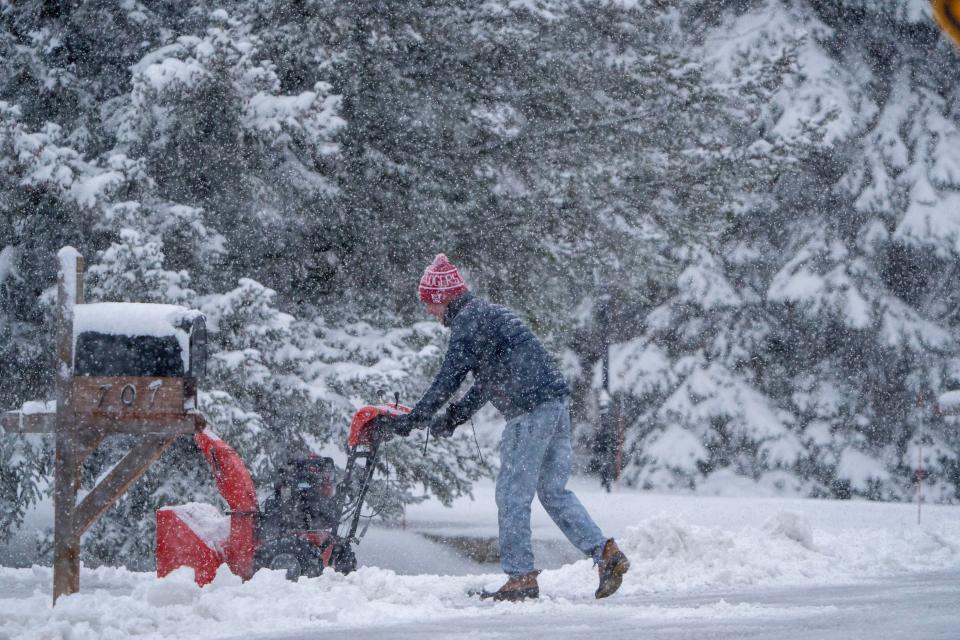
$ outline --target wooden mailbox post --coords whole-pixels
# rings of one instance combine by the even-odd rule
[[[27,433],[55,432],[56,439],[54,499],[54,572],[53,599],[79,591],[80,538],[180,435],[193,433],[205,424],[196,404],[197,383],[205,358],[205,330],[201,313],[176,306],[128,303],[84,304],[83,278],[84,260],[72,247],[59,251],[57,345],[55,384],[56,403],[26,403],[21,410],[0,415],[0,424],[6,432]],[[133,434],[139,436],[135,445],[78,504],[77,499],[82,463],[107,436],[114,434]]]

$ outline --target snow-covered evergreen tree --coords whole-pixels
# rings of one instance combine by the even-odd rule
[[[627,477],[642,484],[692,486],[719,466],[784,489],[832,495],[900,498],[909,496],[918,443],[937,443],[923,466],[934,469],[931,480],[944,499],[943,478],[956,473],[956,460],[944,443],[955,438],[918,398],[950,385],[956,350],[949,310],[955,291],[935,274],[956,268],[949,210],[955,196],[956,136],[952,91],[943,92],[945,70],[920,66],[920,51],[938,44],[919,2],[879,10],[849,2],[845,8],[817,2],[727,3],[699,33],[720,77],[732,87],[760,89],[766,99],[747,102],[760,109],[753,118],[767,149],[784,149],[789,172],[775,173],[762,190],[766,203],[738,211],[716,246],[712,267],[681,274],[667,303],[647,316],[648,336],[665,329],[667,340],[624,344],[628,357],[642,362],[654,344],[676,350],[670,359],[645,358],[663,367],[663,374],[642,370],[642,380],[654,375],[670,392],[647,400],[627,445],[635,447],[635,468]],[[804,482],[783,482],[783,471]],[[673,439],[676,447],[664,447],[662,439]]]
[[[933,414],[929,398],[960,383],[956,273],[960,270],[959,72],[954,47],[937,31],[925,0],[887,2],[798,0],[509,2],[197,0],[181,4],[0,2],[0,361],[0,408],[51,395],[51,304],[56,250],[71,243],[90,261],[88,299],[166,302],[200,308],[208,315],[211,360],[200,403],[217,430],[237,447],[261,483],[290,452],[339,450],[352,412],[382,391],[413,403],[436,369],[445,337],[438,325],[421,322],[414,291],[422,268],[439,250],[450,254],[479,293],[516,307],[559,355],[574,384],[580,440],[595,438],[600,404],[623,408],[626,479],[641,486],[691,488],[739,474],[787,492],[900,499],[911,494],[912,469],[921,453],[934,499],[955,500],[960,482],[957,425]],[[216,497],[204,464],[185,438],[85,537],[88,561],[149,564],[152,512],[158,505]],[[449,500],[482,472],[465,435],[420,452],[415,439],[390,442],[384,510],[428,492]],[[0,444],[0,504],[8,527],[35,501],[50,459],[43,440],[4,436]],[[87,484],[118,457],[126,443],[119,439],[100,449],[85,471]],[[601,389],[603,350],[610,340],[609,389]]]
[[[17,304],[4,309],[2,330],[38,336],[47,331],[33,286],[49,290],[53,266],[48,257],[67,240],[85,250],[90,261],[87,299],[177,303],[204,309],[210,323],[211,365],[200,404],[214,426],[238,448],[260,483],[288,456],[342,445],[353,409],[376,398],[377,389],[392,387],[411,397],[425,386],[427,363],[437,364],[437,352],[427,344],[440,338],[433,328],[389,333],[361,324],[362,337],[348,339],[316,317],[299,320],[277,308],[274,291],[245,276],[256,263],[258,276],[281,282],[287,294],[307,289],[297,280],[309,266],[301,221],[321,230],[325,218],[312,208],[333,189],[322,167],[338,150],[330,135],[342,124],[337,115],[338,100],[320,80],[285,95],[272,63],[260,54],[249,24],[222,11],[194,6],[183,20],[138,5],[129,8],[126,38],[151,37],[157,49],[126,51],[132,73],[112,63],[109,70],[124,75],[96,88],[113,95],[86,96],[88,102],[105,108],[83,113],[96,127],[53,110],[47,116],[87,130],[82,140],[51,122],[32,132],[18,106],[3,102],[3,160],[10,243],[3,248],[4,298]],[[180,439],[84,538],[86,561],[150,566],[154,509],[165,504],[216,497],[208,469],[189,439]],[[380,507],[386,515],[397,512],[401,501],[421,498],[417,485],[447,501],[467,490],[481,471],[465,439],[455,439],[432,447],[427,458],[412,455],[412,444],[390,445],[398,453]],[[14,525],[35,497],[49,455],[32,439],[3,440],[5,510]],[[10,398],[45,392],[46,337],[31,351],[26,340],[11,341],[4,368],[29,357],[38,379],[11,384]],[[56,42],[58,30],[81,39],[107,11],[54,15],[44,37]],[[130,438],[110,438],[87,462],[83,481],[90,484],[126,450]],[[24,186],[45,195],[56,223],[38,218],[37,199],[23,200]],[[20,13],[7,11],[11,24],[41,18],[26,4]],[[37,74],[37,57],[18,50],[24,65]],[[12,26],[6,43],[16,49],[18,33]],[[20,308],[34,315],[19,321]],[[78,91],[90,85],[77,79]]]

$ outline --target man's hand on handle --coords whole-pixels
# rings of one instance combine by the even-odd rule
[[[445,412],[435,415],[431,420],[412,413],[389,417],[390,433],[403,437],[408,436],[414,429],[427,428],[432,436],[436,438],[443,438],[450,437],[458,426],[467,420],[469,416],[463,416],[456,406],[452,405]]]
[[[431,435],[436,438],[446,438],[452,436],[457,426],[451,418],[448,412],[434,416],[430,423],[429,430]]]
[[[426,426],[421,417],[411,414],[403,414],[392,417],[390,425],[393,433],[402,437],[406,437],[415,429]]]

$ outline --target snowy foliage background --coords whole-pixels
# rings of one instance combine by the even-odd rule
[[[574,387],[577,436],[584,462],[600,467],[600,409],[617,406],[625,417],[624,480],[644,488],[698,490],[739,476],[792,495],[910,499],[921,445],[927,497],[952,502],[960,495],[957,421],[933,415],[932,398],[960,384],[960,288],[960,56],[931,21],[927,1],[713,0],[550,0],[473,2],[288,0],[69,3],[0,1],[0,408],[51,396],[53,255],[63,244],[78,247],[90,263],[88,299],[178,303],[205,311],[213,355],[201,405],[218,432],[238,449],[261,483],[289,453],[340,448],[353,409],[385,389],[413,402],[429,381],[444,348],[445,333],[418,310],[415,282],[435,252],[445,251],[482,295],[518,308],[559,357]],[[140,564],[152,556],[154,508],[191,500],[213,500],[216,491],[193,444],[184,439],[84,539],[86,562]],[[387,497],[394,508],[430,493],[448,502],[486,472],[465,436],[433,447],[424,459],[415,441],[394,443]],[[0,532],[9,533],[46,488],[52,446],[40,437],[0,437]],[[87,484],[116,460],[125,443],[113,443],[89,461]],[[603,384],[604,352],[609,354],[607,389]]]

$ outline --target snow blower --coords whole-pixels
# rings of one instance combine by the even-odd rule
[[[225,563],[232,572],[246,580],[261,568],[283,570],[290,580],[319,575],[326,567],[345,574],[355,570],[357,563],[353,548],[364,535],[358,531],[363,505],[371,485],[381,447],[388,434],[388,417],[408,413],[411,409],[397,403],[366,406],[356,412],[351,422],[345,468],[339,473],[331,458],[312,455],[289,460],[278,471],[271,494],[260,509],[250,473],[234,449],[208,429],[195,433],[195,440],[212,470],[220,493],[230,509],[224,514],[213,505],[196,503],[160,508],[157,513],[157,574],[161,577],[180,567],[193,567],[196,583],[202,586],[212,581],[219,567]]]

